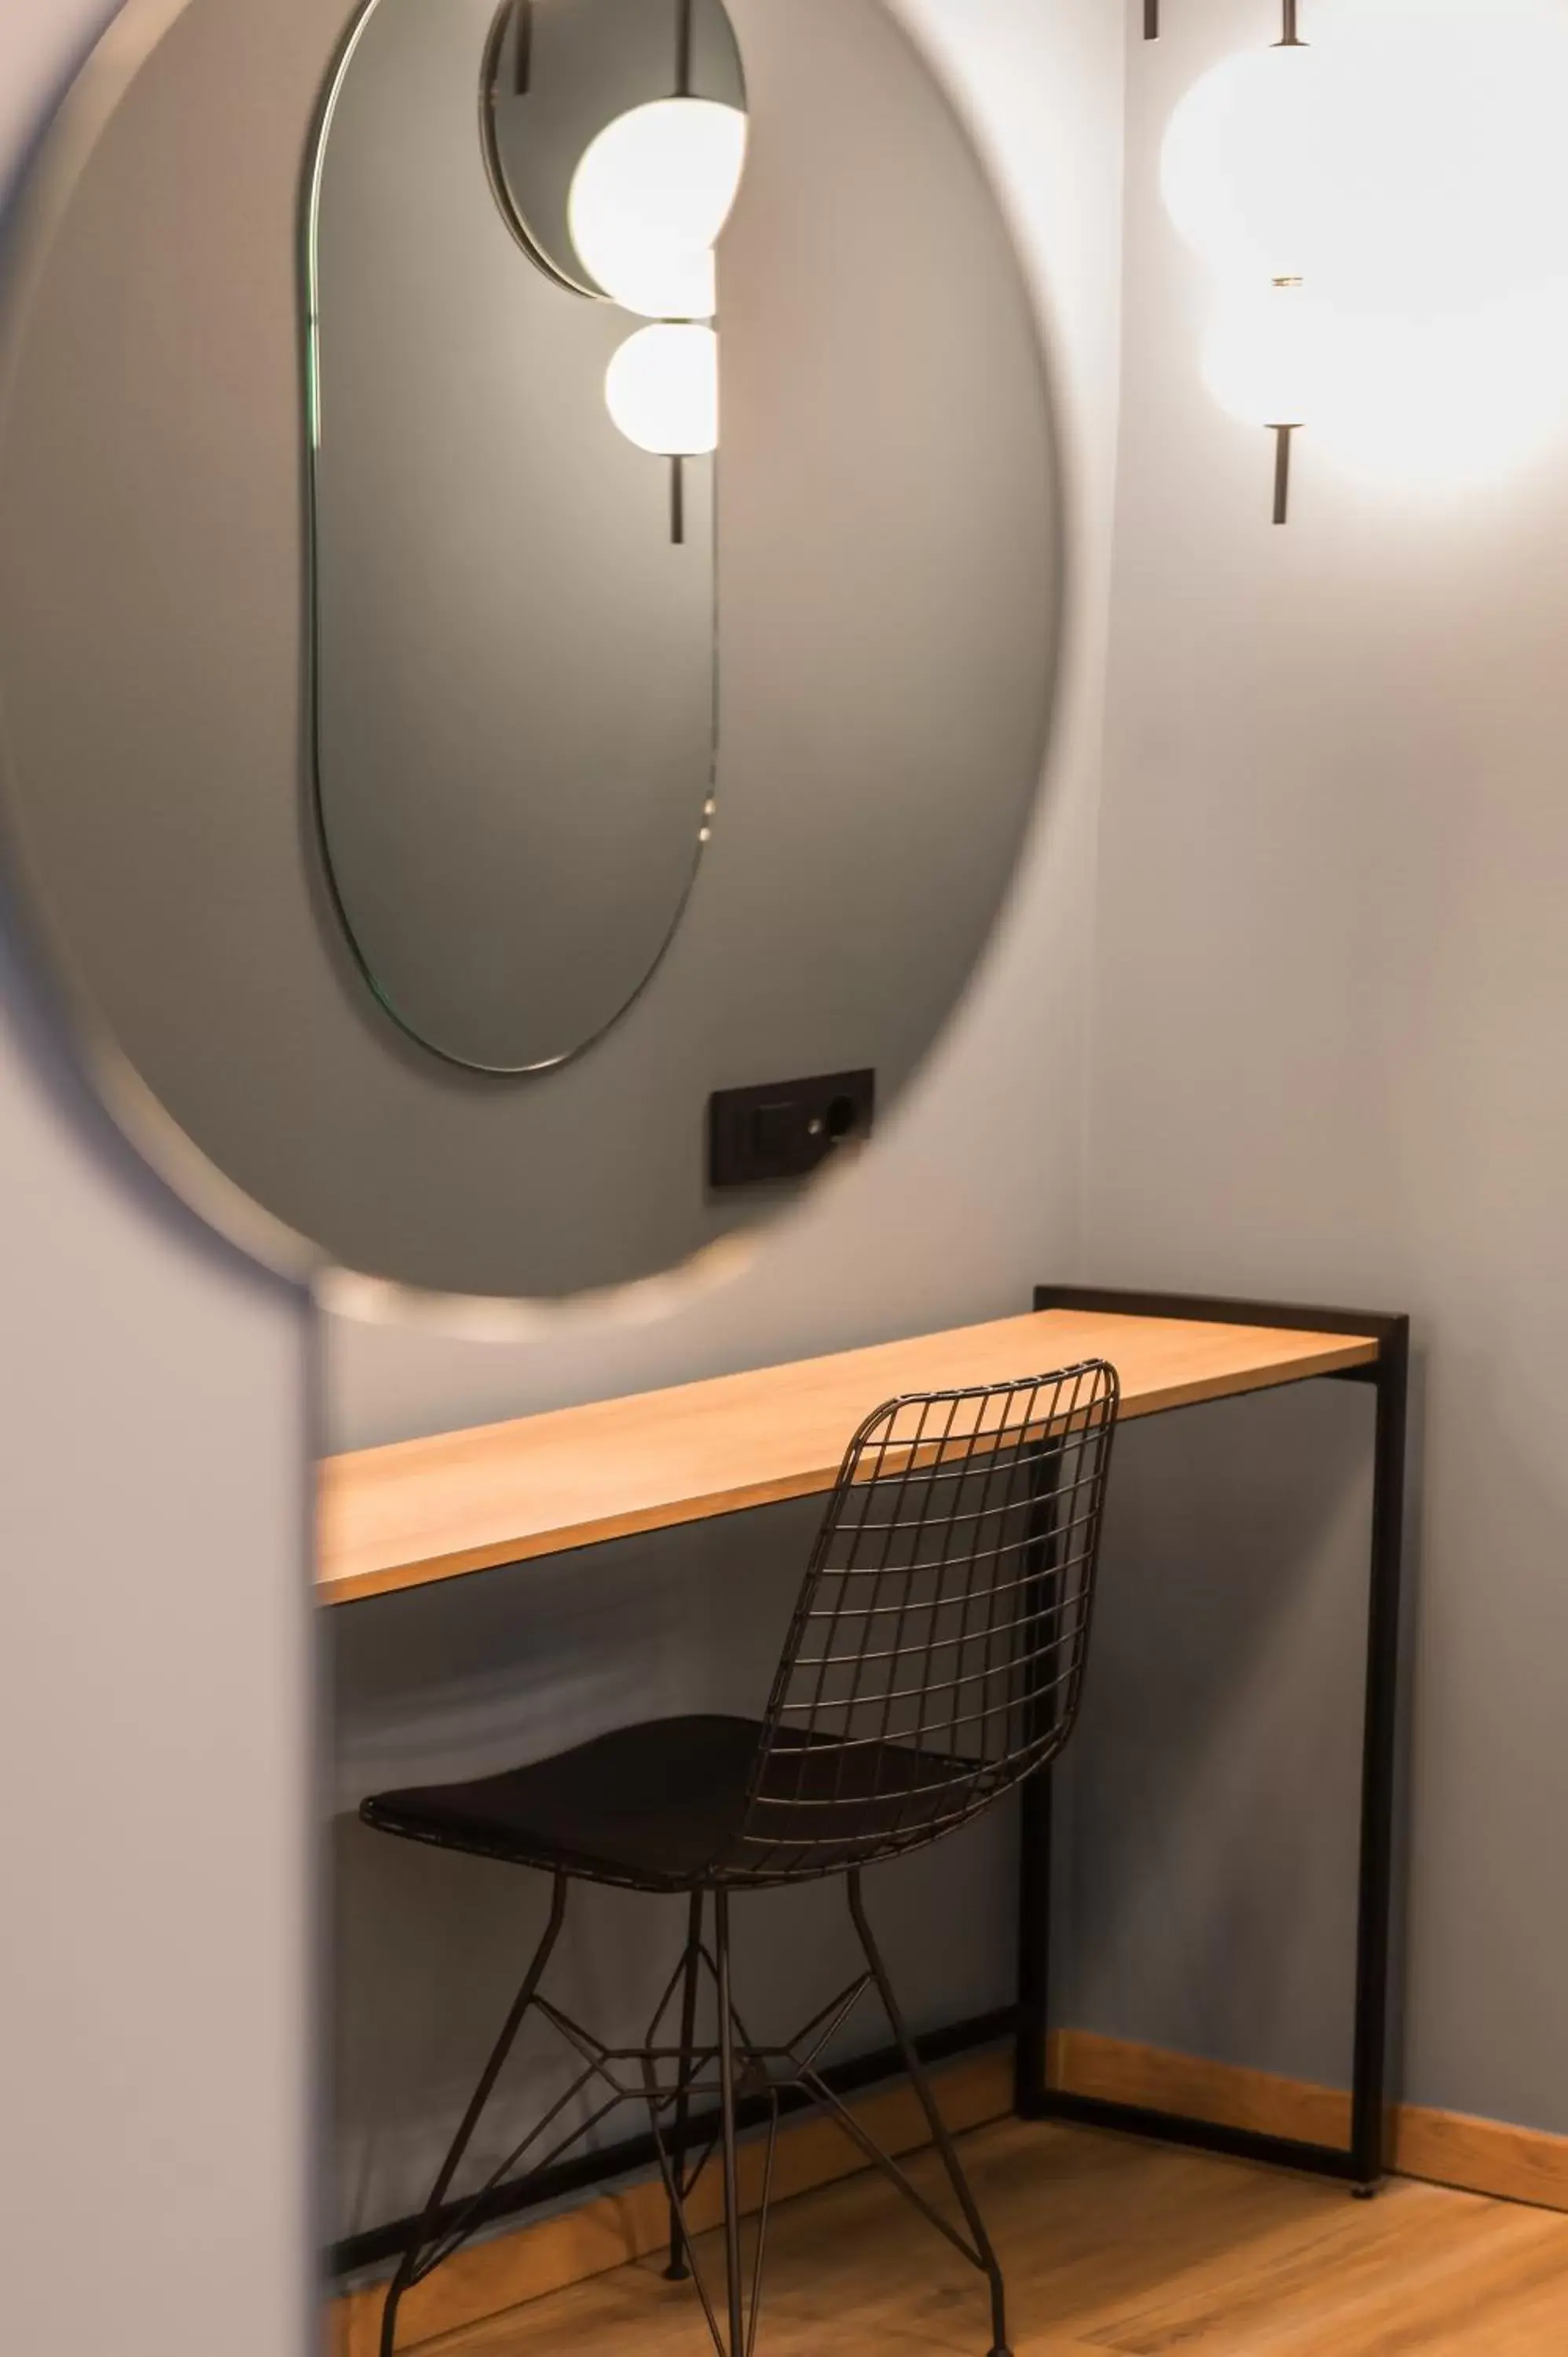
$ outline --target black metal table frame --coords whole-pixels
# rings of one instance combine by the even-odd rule
[[[1054,2118],[1149,2136],[1348,2180],[1360,2196],[1371,2194],[1384,2172],[1397,1713],[1409,1354],[1409,1318],[1266,1303],[1079,1287],[1040,1286],[1034,1297],[1036,1308],[1369,1336],[1380,1345],[1377,1361],[1326,1375],[1305,1374],[1297,1382],[1352,1381],[1373,1388],[1376,1408],[1361,1792],[1350,2144],[1346,2147],[1275,2136],[1072,2093],[1049,2085],[1047,2061],[1053,1795],[1048,1776],[1036,1777],[1024,1792],[1022,1836],[1016,2109],[1024,2118]]]
[[[1025,1787],[1022,1826],[1018,2003],[929,2032],[915,2040],[925,2061],[936,2064],[1015,2037],[1016,2110],[1026,2118],[1055,2118],[1146,2136],[1348,2180],[1359,2193],[1371,2191],[1382,2173],[1399,1628],[1409,1326],[1404,1317],[1087,1288],[1046,1286],[1036,1289],[1035,1308],[1367,1336],[1379,1341],[1379,1360],[1330,1376],[1305,1375],[1294,1381],[1349,1381],[1371,1385],[1377,1396],[1371,1569],[1364,1749],[1351,2146],[1346,2149],[1226,2127],[1205,2121],[1074,2094],[1048,2086],[1047,2067],[1051,1825],[1049,1779],[1039,1775]],[[654,2168],[654,2141],[645,2133],[562,2162],[525,2184],[499,2186],[482,2205],[486,2221],[494,2224]],[[414,2220],[401,2219],[349,2236],[325,2254],[328,2273],[343,2278],[400,2256]],[[822,2075],[841,2095],[886,2082],[903,2070],[896,2047],[827,2067]],[[761,2123],[761,2100],[741,2106],[743,2124]],[[696,2120],[691,2135],[702,2142],[714,2123]]]

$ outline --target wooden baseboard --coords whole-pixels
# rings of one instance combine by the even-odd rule
[[[1051,2083],[1075,2094],[1172,2112],[1227,2126],[1310,2141],[1347,2144],[1349,2133],[1349,2097],[1341,2091],[1079,2031],[1068,2031],[1052,2040]],[[1568,2137],[1414,2105],[1395,2106],[1390,2121],[1390,2167],[1400,2174],[1551,2209],[1568,2212]]]
[[[661,2185],[650,2179],[460,2253],[407,2297],[400,2314],[399,2348],[418,2348],[553,2291],[660,2251],[669,2229]],[[780,2134],[774,2179],[775,2199],[802,2193],[857,2172],[865,2166],[863,2155],[839,2126],[813,2114],[789,2120]],[[1013,2061],[1010,2050],[971,2056],[935,2075],[943,2118],[955,2133],[983,2126],[1009,2115],[1013,2103]],[[874,2137],[894,2155],[910,2153],[929,2141],[924,2117],[908,2083],[900,2082],[855,2101],[849,2107]],[[341,2297],[332,2304],[328,2343],[333,2357],[376,2357],[383,2291],[375,2287]],[[721,2222],[721,2190],[717,2170],[707,2171],[690,2203],[693,2225],[699,2231]],[[759,2206],[763,2149],[755,2141],[742,2150],[742,2195],[748,2212]]]
[[[1395,2114],[1391,2165],[1399,2173],[1544,2208],[1568,2212],[1568,2137],[1424,2107],[1404,2106]]]
[[[1081,2031],[1063,2031],[1051,2040],[1050,2077],[1052,2085],[1073,2094],[1187,2116],[1240,2130],[1328,2144],[1348,2144],[1350,2128],[1349,2095],[1309,2083]]]
[[[661,2187],[648,2179],[462,2252],[406,2298],[400,2330],[402,2345],[416,2349],[579,2281],[654,2254],[663,2247],[668,2223]],[[1081,2031],[1063,2031],[1050,2040],[1050,2083],[1065,2092],[1290,2138],[1345,2145],[1349,2134],[1349,2097],[1338,2090]],[[1568,2212],[1568,2138],[1417,2106],[1400,2106],[1391,2119],[1391,2165],[1397,2173]],[[813,2115],[787,2123],[779,2140],[774,2191],[780,2199],[827,2185],[865,2167],[863,2156],[839,2127]],[[1010,2114],[1013,2098],[1011,2053],[992,2051],[950,2065],[936,2077],[944,2118],[955,2133],[987,2125]],[[875,2137],[896,2155],[917,2150],[928,2141],[925,2123],[908,2086],[902,2082],[859,2099],[851,2107]],[[374,2287],[334,2301],[328,2345],[333,2357],[376,2357],[382,2292]],[[717,2173],[710,2171],[693,2198],[693,2223],[701,2230],[721,2222]],[[760,2201],[761,2147],[753,2142],[742,2150],[742,2201],[753,2212]]]

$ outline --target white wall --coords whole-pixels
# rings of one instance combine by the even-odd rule
[[[304,2349],[313,2217],[309,2194],[308,1652],[306,1510],[307,1324],[304,1303],[220,1248],[143,1173],[83,1095],[8,952],[0,950],[0,1249],[4,1303],[0,1771],[8,1797],[0,1972],[0,2079],[8,2343],[57,2357],[146,2351],[171,2357],[283,2357]],[[8,178],[41,107],[102,12],[88,0],[5,0],[0,9],[0,178]]]
[[[898,9],[942,63],[994,167],[1039,295],[1059,390],[1071,517],[1069,644],[1042,812],[1000,937],[955,1024],[861,1172],[774,1233],[749,1270],[717,1291],[689,1297],[658,1321],[629,1329],[596,1311],[513,1345],[447,1340],[428,1332],[334,1322],[328,1402],[336,1446],[353,1447],[1020,1309],[1035,1279],[1069,1272],[1077,1261],[1085,996],[1101,729],[1117,393],[1122,27],[1101,0],[901,0]]]
[[[1413,2100],[1568,2131],[1568,2059],[1561,1964],[1568,1935],[1561,1829],[1568,1812],[1565,1382],[1561,1336],[1568,1261],[1568,944],[1563,745],[1568,739],[1568,426],[1549,456],[1492,490],[1424,500],[1341,479],[1301,435],[1292,522],[1269,524],[1270,444],[1215,409],[1196,376],[1202,289],[1160,208],[1155,175],[1163,125],[1176,97],[1216,58],[1262,37],[1258,0],[1172,0],[1164,41],[1129,53],[1127,341],[1088,1166],[1087,1264],[1095,1279],[1412,1309],[1424,1368],[1424,1480],[1417,1525],[1406,2089]]]

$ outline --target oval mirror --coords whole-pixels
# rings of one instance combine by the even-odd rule
[[[374,0],[359,22],[333,86],[317,156],[312,221],[313,564],[316,776],[323,844],[340,914],[368,981],[403,1028],[451,1061],[499,1073],[558,1066],[602,1034],[642,990],[679,924],[714,815],[716,692],[714,518],[717,371],[714,245],[738,187],[746,132],[738,49],[721,0],[508,0],[482,47],[463,33],[473,15],[410,0]]]

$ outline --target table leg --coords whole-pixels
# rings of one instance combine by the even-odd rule
[[[1399,1628],[1409,1359],[1408,1325],[1385,1339],[1375,1372],[1376,1434],[1365,1729],[1353,2073],[1352,2140],[1357,2191],[1368,2196],[1383,2172],[1385,2160],[1385,2105],[1400,1645]]]
[[[1378,1361],[1324,1379],[1367,1383],[1375,1392],[1374,1477],[1363,1743],[1350,2146],[1344,2148],[1241,2130],[1051,2089],[1048,2083],[1048,2013],[1052,1828],[1050,1781],[1044,1773],[1024,1789],[1021,1838],[1015,2103],[1020,2116],[1066,2118],[1347,2179],[1359,2198],[1370,2198],[1384,2172],[1402,1569],[1410,1320],[1399,1317],[1076,1288],[1037,1288],[1036,1308],[1062,1307],[1377,1336]]]
[[[1044,2117],[1048,2110],[1048,2001],[1054,1784],[1051,1770],[1047,1768],[1026,1782],[1021,1796],[1021,1869],[1019,1897],[1019,2024],[1015,2063],[1015,2104],[1019,2116],[1030,2119]]]

